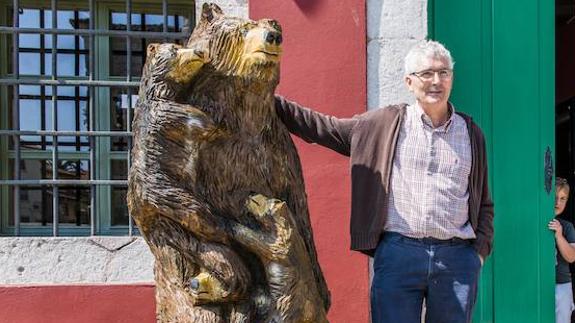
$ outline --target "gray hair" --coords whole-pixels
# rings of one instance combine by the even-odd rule
[[[427,40],[423,40],[410,49],[405,57],[404,62],[404,67],[405,75],[420,71],[421,65],[421,60],[427,58],[432,58],[443,59],[447,60],[449,68],[453,70],[454,63],[451,55],[449,51],[440,43],[436,41]]]

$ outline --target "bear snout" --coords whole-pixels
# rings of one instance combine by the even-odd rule
[[[269,31],[269,30],[264,33],[265,41],[268,43],[273,45],[275,43],[276,45],[280,45],[282,42],[282,36],[280,32],[274,31]]]

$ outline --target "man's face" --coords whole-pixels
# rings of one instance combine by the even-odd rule
[[[406,84],[417,100],[423,107],[442,106],[446,105],[449,98],[452,87],[453,79],[453,73],[448,64],[447,59],[431,58],[425,58],[421,60],[420,69],[415,73],[407,75],[405,79]]]

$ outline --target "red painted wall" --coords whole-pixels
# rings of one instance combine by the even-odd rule
[[[0,323],[73,323],[84,322],[145,323],[155,323],[154,285],[65,285],[63,286],[0,286]]]
[[[364,0],[249,0],[250,18],[255,19],[267,17],[277,19],[282,26],[284,39],[281,72],[281,82],[277,92],[288,98],[322,112],[342,117],[364,112],[366,108],[366,25]],[[349,251],[350,180],[348,159],[324,148],[296,140],[303,166],[315,239],[321,264],[332,294],[332,305],[329,316],[331,323],[368,323],[368,258],[356,252]]]

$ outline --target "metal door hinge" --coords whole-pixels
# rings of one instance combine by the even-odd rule
[[[545,189],[548,195],[551,191],[552,190],[553,170],[553,159],[550,148],[548,146],[545,153],[544,169],[545,183]]]

